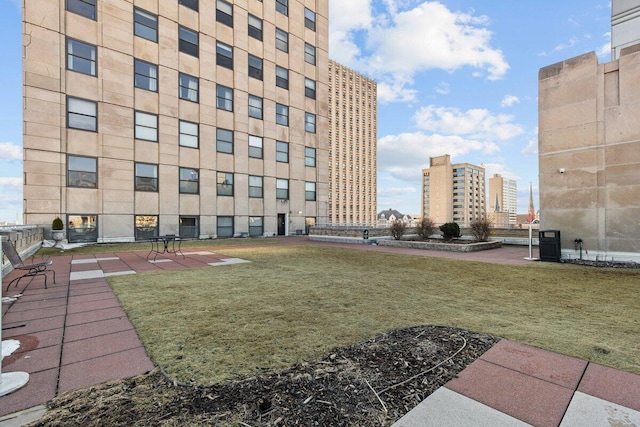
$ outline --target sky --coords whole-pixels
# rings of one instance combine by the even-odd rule
[[[538,72],[540,68],[592,51],[596,52],[601,63],[610,61],[610,30],[611,8],[609,0],[454,0],[430,1],[408,0],[330,0],[330,58],[376,80],[378,84],[378,211],[392,208],[409,215],[420,214],[421,170],[429,166],[430,157],[449,154],[453,163],[469,163],[485,166],[487,179],[495,173],[518,181],[518,213],[526,213],[529,205],[529,188],[532,184],[535,208],[539,210],[537,144]],[[0,0],[0,103],[0,221],[22,222],[22,97],[21,64],[21,0]]]

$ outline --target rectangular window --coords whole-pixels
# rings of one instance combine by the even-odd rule
[[[216,105],[218,109],[229,111],[233,111],[233,89],[222,85],[217,85],[216,90]]]
[[[198,0],[178,0],[178,3],[197,12],[198,10],[199,12],[199,7]]]
[[[67,215],[68,233],[68,239],[69,243],[78,243],[97,242],[98,236],[97,229],[98,231],[97,223],[98,219],[97,215]]]
[[[234,217],[230,216],[217,216],[217,238],[224,238],[233,237],[234,233]]]
[[[310,98],[312,99],[316,99],[316,83],[313,79],[305,78],[305,96]]]
[[[284,52],[288,52],[288,33],[278,28],[276,28],[276,48]]]
[[[78,98],[67,97],[67,127],[70,128],[97,132],[97,102]]]
[[[282,14],[287,15],[288,15],[288,0],[276,0],[276,11]]]
[[[198,194],[199,190],[199,173],[198,169],[186,168],[179,168],[179,192],[185,194]]]
[[[263,177],[257,176],[249,176],[249,197],[254,198],[263,198]]]
[[[284,200],[288,200],[289,198],[289,181],[286,179],[276,179],[276,199]]]
[[[263,63],[262,59],[250,54],[248,56],[248,73],[250,77],[255,78],[259,80],[263,80]]]
[[[305,112],[305,131],[312,133],[316,133],[316,115],[311,113]]]
[[[276,161],[279,162],[288,163],[289,161],[289,144],[286,142],[280,141],[276,141]]]
[[[233,70],[233,48],[230,46],[220,42],[217,42],[216,49],[216,65],[224,67]]]
[[[96,20],[96,0],[66,0],[66,9],[69,11],[88,18],[91,19]]]
[[[305,147],[305,166],[315,167],[316,165],[316,149],[314,148],[309,147]]]
[[[183,26],[179,26],[179,51],[195,57],[199,57],[199,52],[198,48],[199,42],[199,38],[198,33]]]
[[[304,14],[305,18],[305,27],[313,31],[317,30],[316,29],[316,14],[312,10],[305,8]]]
[[[135,240],[145,240],[159,235],[159,223],[158,216],[152,215],[136,215],[134,220],[135,222]]]
[[[262,120],[263,116],[263,99],[259,97],[253,95],[249,95],[249,116],[255,118]]]
[[[199,79],[196,77],[181,73],[179,75],[179,98],[198,103],[199,99]]]
[[[249,14],[248,17],[248,35],[251,37],[261,41],[263,40],[263,21],[259,18],[253,15]]]
[[[158,116],[154,114],[147,113],[136,111],[134,116],[135,128],[135,139],[147,140],[157,142],[158,140]]]
[[[150,91],[157,92],[157,84],[158,74],[157,65],[146,62],[138,59],[134,59],[134,83],[135,87]]]
[[[196,123],[180,120],[179,123],[179,145],[181,146],[193,148],[198,148],[199,144],[199,125]]]
[[[258,136],[249,135],[249,157],[259,158],[263,158],[263,138]]]
[[[276,86],[279,87],[289,90],[289,73],[288,69],[278,66],[276,66]]]
[[[234,192],[233,185],[233,174],[224,172],[217,172],[217,196],[233,196]]]
[[[135,163],[135,191],[141,191],[158,192],[158,166],[154,164],[139,163]]]
[[[77,156],[69,155],[67,158],[67,185],[70,187],[93,188],[98,188],[97,183],[97,159],[92,157]]]
[[[67,69],[81,73],[96,76],[97,72],[96,62],[97,58],[97,50],[96,46],[82,42],[67,37]]]
[[[281,104],[276,104],[276,123],[284,126],[288,126],[288,106]]]
[[[315,46],[305,42],[305,46],[304,55],[305,62],[315,65],[316,63],[316,53]]]
[[[181,216],[179,219],[179,236],[182,238],[194,238],[194,239],[199,237],[199,224],[198,217],[185,217]]]
[[[316,199],[316,183],[314,182],[305,182],[305,200],[308,201],[315,201]]]
[[[233,28],[233,5],[223,0],[217,0],[216,5],[216,21]]]
[[[138,8],[134,8],[134,34],[139,37],[155,42],[157,42],[158,26],[158,19],[156,15]]]
[[[249,236],[254,237],[256,237],[263,236],[263,217],[249,217]]]
[[[216,143],[217,147],[217,152],[232,154],[233,152],[233,131],[219,128],[216,131],[217,139]]]

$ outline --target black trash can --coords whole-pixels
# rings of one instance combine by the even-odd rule
[[[560,262],[561,256],[561,249],[560,230],[539,230],[539,256],[541,261]]]

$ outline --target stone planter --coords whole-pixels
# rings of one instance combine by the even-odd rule
[[[61,241],[65,239],[65,231],[63,230],[52,230],[51,235],[52,235],[52,239],[56,242],[55,244],[57,247],[57,244]]]

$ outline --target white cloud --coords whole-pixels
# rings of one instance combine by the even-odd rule
[[[534,139],[530,140],[526,147],[523,148],[521,152],[524,156],[537,156],[538,154],[538,141],[537,139]]]
[[[339,7],[331,7],[339,0],[330,0],[330,8],[337,16],[330,17],[330,56],[337,61],[373,76],[379,83],[393,90],[379,92],[381,102],[400,101],[413,101],[412,94],[413,76],[418,73],[434,69],[441,69],[453,72],[464,67],[471,67],[473,75],[483,76],[490,80],[502,79],[510,67],[501,51],[491,46],[492,33],[486,28],[490,20],[485,16],[475,16],[470,13],[453,12],[438,1],[424,1],[413,8],[409,6],[415,2],[383,0],[384,10],[375,13],[370,0],[352,0],[341,2]]]
[[[520,102],[520,100],[517,96],[511,95],[505,95],[501,102],[501,107],[510,107],[514,105],[515,104]]]
[[[520,126],[512,123],[513,116],[504,114],[494,115],[486,109],[471,109],[464,112],[456,108],[446,107],[439,107],[431,105],[422,108],[416,112],[414,119],[418,128],[428,131],[456,135],[468,135],[476,139],[485,139],[490,140],[495,139],[505,141],[523,133],[525,131]]]
[[[450,86],[449,84],[445,82],[441,82],[434,88],[435,92],[442,95],[446,95],[449,94],[450,90]]]
[[[385,136],[378,141],[378,171],[388,173],[394,178],[399,180],[419,183],[421,169],[429,166],[430,157],[434,157],[448,154],[453,158],[466,154],[473,151],[478,151],[488,154],[498,152],[499,148],[495,143],[468,139],[455,135],[450,136],[437,134],[427,135],[421,132]]]
[[[509,168],[504,162],[504,160],[500,161],[502,162],[496,163],[486,163],[483,165],[485,169],[485,177],[490,178],[495,174],[499,174],[505,178],[516,180],[516,181],[520,179],[520,177],[512,171]]]
[[[23,182],[22,184],[22,179],[17,177],[0,177],[0,187],[15,189],[17,189],[21,190],[22,188]]]
[[[0,142],[0,160],[17,161],[22,161],[23,156],[22,147],[14,143],[10,142]]]
[[[22,179],[14,177],[0,177],[0,204],[5,211],[9,207],[15,207],[22,203]],[[11,220],[7,218],[1,220]]]

